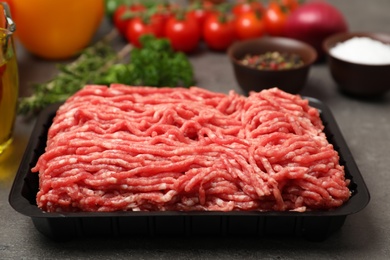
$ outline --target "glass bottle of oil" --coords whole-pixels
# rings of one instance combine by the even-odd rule
[[[18,82],[18,71],[17,62],[12,35],[15,29],[15,26],[10,16],[8,6],[4,3],[0,3],[0,155],[12,141],[12,135],[14,123],[16,115],[19,85]]]

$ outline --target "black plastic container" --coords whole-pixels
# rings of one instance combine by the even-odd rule
[[[49,237],[56,240],[64,240],[78,237],[102,235],[107,236],[206,236],[212,235],[221,236],[236,235],[247,236],[299,236],[311,240],[322,241],[342,227],[347,216],[356,213],[361,210],[368,204],[370,197],[368,190],[353,158],[329,109],[322,103],[315,99],[309,98],[310,104],[320,110],[328,140],[340,154],[340,163],[345,166],[346,177],[351,179],[350,189],[352,193],[350,200],[337,209],[329,211],[297,212],[206,212],[101,212],[91,213],[84,212],[74,213],[45,213],[37,207],[35,200],[38,189],[38,174],[32,173],[30,169],[35,165],[38,158],[45,150],[47,132],[55,115],[58,105],[51,106],[42,112],[37,121],[13,184],[9,198],[10,205],[18,212],[31,218],[37,230]]]

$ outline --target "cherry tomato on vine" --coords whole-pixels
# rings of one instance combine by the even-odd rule
[[[128,20],[122,19],[122,16],[131,9],[126,5],[121,5],[117,7],[117,8],[114,12],[112,17],[114,25],[121,34],[122,35],[124,35],[126,31],[126,28],[128,24]]]
[[[181,51],[187,53],[193,52],[198,46],[200,39],[200,35],[201,35],[199,26],[195,20],[187,17],[180,18],[173,16],[167,22],[165,26],[165,35],[170,41],[172,46],[175,51]]]
[[[235,25],[234,20],[227,16],[223,14],[216,13],[210,15],[206,20],[203,29],[203,38],[206,44],[210,49],[218,51],[224,51],[236,40]]]
[[[233,6],[232,10],[233,14],[238,17],[239,15],[250,12],[255,11],[264,12],[264,6],[257,0],[240,0]]]
[[[300,6],[300,4],[304,1],[300,0],[280,0],[281,4],[286,7],[289,11],[293,11]]]
[[[187,15],[187,17],[196,21],[200,28],[203,28],[204,23],[208,16],[213,12],[211,9],[211,8],[204,7],[203,5],[198,6],[196,5],[197,6],[193,6],[188,10]]]
[[[156,18],[154,19],[161,19],[160,24],[164,24],[164,28],[163,29],[165,34],[165,25],[170,18],[173,17],[176,12],[179,8],[179,5],[167,2],[166,3],[160,4],[158,4],[155,12],[153,16]]]
[[[156,16],[151,16],[150,18],[146,20],[140,17],[138,17],[131,19],[126,31],[126,39],[137,47],[141,47],[139,40],[140,37],[145,34],[151,34],[157,37],[163,37],[165,25],[160,17]]]
[[[235,25],[236,34],[238,39],[241,40],[255,38],[263,36],[265,33],[265,28],[262,16],[263,15],[258,12],[250,12],[242,14],[236,18]]]
[[[215,4],[219,4],[216,1],[212,2],[214,1],[200,0],[198,1],[203,2],[203,8],[209,10],[213,9],[215,6]]]
[[[125,36],[126,35],[126,31],[131,19],[124,19],[124,17],[123,17],[126,13],[135,12],[141,12],[145,10],[146,8],[141,4],[134,4],[130,6],[123,4],[118,6],[114,12],[112,17],[114,25],[117,28],[121,35]]]
[[[266,30],[269,35],[276,36],[283,36],[284,32],[284,27],[287,20],[287,18],[290,12],[288,8],[285,6],[280,4],[275,1],[271,1],[273,2],[270,2],[265,12],[264,17],[264,22]]]

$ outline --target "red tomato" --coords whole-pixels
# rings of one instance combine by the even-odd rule
[[[165,25],[170,18],[173,17],[174,14],[178,8],[179,8],[177,4],[167,3],[169,2],[166,3],[157,5],[157,7],[156,11],[154,15],[155,19],[160,19],[160,24],[163,25],[164,29],[163,27],[162,29],[165,35]]]
[[[113,22],[116,28],[117,28],[121,35],[125,36],[126,34],[127,28],[129,24],[131,19],[124,19],[123,17],[126,13],[135,12],[140,12],[145,10],[144,6],[140,4],[134,4],[130,6],[123,4],[122,4],[114,11],[113,18]]]
[[[210,15],[206,20],[203,29],[203,37],[205,42],[210,49],[218,51],[225,51],[236,39],[235,29],[235,25],[234,20],[230,19],[227,17],[221,17],[221,14],[214,13]]]
[[[282,5],[286,7],[289,11],[293,11],[299,6],[301,1],[299,0],[280,0]]]
[[[232,11],[234,15],[238,17],[239,15],[253,11],[255,11],[264,12],[264,8],[262,4],[257,0],[240,0],[234,5]]]
[[[195,20],[199,27],[199,28],[203,28],[204,23],[207,18],[211,13],[211,11],[203,9],[194,9],[187,12],[187,18],[194,20]]]
[[[216,4],[211,1],[206,1],[204,0],[203,3],[203,8],[207,10],[210,10],[214,8],[215,5]]]
[[[146,10],[146,7],[144,5],[137,3],[139,4],[134,3],[136,4],[132,4],[130,7],[130,10],[133,12],[141,12]]]
[[[165,13],[157,12],[151,16],[151,24],[153,25],[154,29],[156,32],[156,37],[164,37],[165,35],[165,26],[167,22],[173,15],[170,13]]]
[[[235,26],[237,38],[241,40],[255,38],[263,36],[265,32],[265,26],[260,14],[257,12],[247,12],[249,13],[240,14],[242,15],[238,16],[235,22]]]
[[[204,23],[205,20],[207,15],[206,11],[202,9],[193,9],[188,11],[186,17],[190,19],[195,20],[199,26],[201,28]]]
[[[201,35],[199,26],[194,19],[187,18],[183,19],[179,19],[175,17],[171,17],[166,24],[165,29],[165,35],[170,41],[172,46],[175,51],[180,51],[188,53],[193,52],[198,46],[200,39],[200,35]]]
[[[126,19],[122,19],[122,17],[126,12],[130,11],[130,8],[126,5],[121,5],[114,11],[113,18],[113,22],[115,26],[120,33],[121,35],[125,35],[126,29],[129,21]]]
[[[198,2],[193,2],[195,3],[191,5],[190,8],[187,13],[187,17],[190,19],[194,19],[198,24],[201,27],[199,28],[203,28],[204,23],[208,16],[213,12],[212,9],[213,7],[211,3],[207,2],[196,1]]]
[[[136,17],[138,18],[131,19],[126,31],[126,39],[137,47],[141,47],[139,40],[140,37],[145,34],[151,34],[157,37],[162,37],[164,34],[164,25],[162,19],[156,16],[152,16],[149,22],[147,22],[143,21],[143,19]]]
[[[269,35],[276,36],[283,36],[284,28],[289,12],[289,10],[275,2],[270,2],[267,9],[266,10],[264,16],[264,22],[266,30]]]

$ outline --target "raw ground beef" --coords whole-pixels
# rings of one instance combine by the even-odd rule
[[[298,211],[332,209],[340,206],[351,197],[343,167],[339,163],[339,156],[326,138],[318,110],[309,106],[308,101],[275,88],[251,94],[248,98],[231,92],[227,95],[195,87],[188,89],[174,88],[133,87],[115,84],[109,87],[92,85],[87,86],[67,100],[59,109],[49,130],[46,150],[32,170],[39,173],[39,191],[37,195],[37,206],[47,212],[70,211],[229,211],[235,210],[268,211]]]

